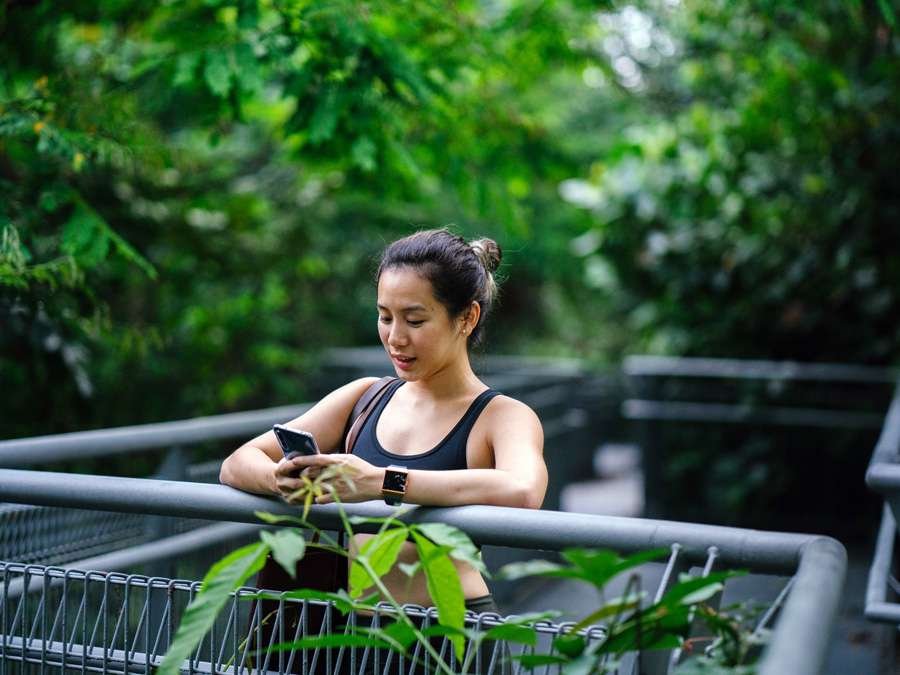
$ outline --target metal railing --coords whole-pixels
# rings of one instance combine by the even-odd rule
[[[224,526],[195,519],[150,519],[146,515],[97,512],[75,515],[63,508],[0,504],[0,558],[36,564],[126,569],[132,565],[164,559],[159,552],[165,550],[171,555],[191,553],[247,532],[247,527]],[[219,461],[189,465],[188,449],[196,444],[250,437],[310,409],[312,402],[293,405],[174,421],[0,441],[0,467],[21,469],[77,459],[119,456],[141,451],[158,450],[166,452],[156,478],[217,482]],[[541,416],[545,430],[547,460],[552,478],[545,504],[550,508],[557,508],[563,485],[585,475],[595,440],[589,430],[589,416],[583,403],[586,377],[574,362],[541,362],[492,356],[488,360],[491,385],[527,401]],[[363,349],[367,356],[360,363],[376,372],[386,363],[383,353]],[[162,540],[164,544],[154,547],[151,542]],[[180,536],[193,530],[194,536]]]
[[[705,574],[714,569],[743,568],[759,573],[795,575],[767,616],[767,621],[777,617],[758,672],[799,675],[821,673],[839,603],[847,556],[842,544],[828,537],[779,533],[670,522],[480,506],[448,508],[411,508],[405,519],[444,522],[466,531],[476,543],[549,550],[575,546],[611,548],[624,554],[663,546],[671,551],[658,588],[657,595],[695,565]],[[248,523],[256,523],[255,511],[291,514],[294,509],[287,504],[216,485],[0,469],[0,500],[49,506],[187,517]],[[20,594],[17,605],[7,604],[8,594],[4,592],[2,660],[24,658],[24,649],[45,659],[70,647],[74,662],[115,646],[108,641],[70,640],[63,645],[51,630],[58,620],[49,613],[28,615],[31,623],[20,621],[21,630],[15,635],[10,632],[12,618],[31,594]],[[665,673],[681,654],[652,651],[643,656],[642,667],[646,672]],[[324,529],[337,529],[340,522],[336,505],[314,507],[310,518]],[[386,516],[392,510],[373,502],[346,507],[351,516]],[[117,651],[139,655],[145,665],[154,659],[149,641],[135,648],[133,644]],[[210,651],[229,651],[210,637]],[[232,633],[237,620],[224,618]],[[40,588],[52,588],[53,574]],[[362,524],[360,531],[372,531],[375,526]],[[110,616],[105,626],[117,620]],[[139,606],[130,611],[141,614]],[[26,571],[17,567],[16,575]]]
[[[900,583],[892,572],[894,553],[900,519],[900,383],[898,383],[878,441],[876,445],[866,473],[866,482],[869,488],[881,495],[885,502],[882,519],[868,581],[865,608],[865,615],[870,620],[900,625]]]
[[[884,413],[880,403],[864,409],[853,408],[845,397],[829,401],[831,408],[820,405],[772,405],[769,399],[781,400],[786,389],[791,386],[833,384],[824,391],[831,392],[851,386],[857,391],[881,391],[897,380],[898,370],[889,368],[829,363],[647,356],[628,356],[623,363],[623,372],[630,384],[630,397],[622,402],[622,417],[637,424],[645,477],[644,485],[646,512],[651,516],[665,513],[667,485],[662,472],[667,459],[660,425],[666,423],[697,425],[743,425],[748,428],[802,427],[812,429],[842,429],[864,431],[879,429],[883,423]],[[706,390],[712,385],[712,396]]]

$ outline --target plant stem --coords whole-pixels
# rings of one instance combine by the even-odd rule
[[[440,656],[431,644],[429,640],[421,633],[415,624],[405,613],[400,605],[389,591],[368,561],[364,559],[357,558],[355,561],[362,566],[371,579],[373,579],[378,590],[387,601],[396,611],[399,619],[404,621],[412,630],[417,639],[423,647],[435,661],[440,669],[450,675],[454,675],[453,672]]]

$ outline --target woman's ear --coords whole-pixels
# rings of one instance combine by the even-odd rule
[[[470,335],[477,325],[480,317],[481,310],[480,305],[477,301],[473,301],[469,308],[463,316],[461,324],[461,332],[466,338]]]

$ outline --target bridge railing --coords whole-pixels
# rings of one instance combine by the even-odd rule
[[[759,672],[765,675],[789,673],[796,675],[820,673],[831,641],[830,635],[838,609],[847,556],[840,543],[828,537],[770,532],[672,522],[481,506],[447,508],[411,508],[405,519],[446,523],[466,531],[476,543],[556,551],[573,546],[610,548],[624,554],[663,546],[670,551],[656,588],[657,597],[685,571],[701,576],[718,569],[742,568],[756,573],[793,576],[763,618],[759,631],[771,626],[771,638],[763,654]],[[84,579],[76,573],[4,564],[0,569],[2,576],[0,623],[0,662],[64,663],[75,668],[88,658],[100,659],[98,667],[109,667],[116,658],[140,672],[157,663],[181,611],[170,603],[154,616],[151,607],[141,611],[143,600],[136,600],[133,605],[84,607],[82,615],[100,612],[92,630],[88,624],[60,640],[60,602],[47,595],[66,578]],[[0,469],[0,500],[12,503],[207,519],[249,524],[257,522],[256,511],[290,514],[294,509],[287,504],[216,485],[167,481]],[[226,618],[230,642],[222,642],[223,632],[205,637],[207,661],[193,664],[203,672],[231,672],[212,665],[225,649],[233,669],[241,639],[234,635],[246,625],[236,618]],[[648,652],[640,656],[642,673],[667,673],[684,656],[678,650]],[[310,517],[319,526],[331,530],[340,526],[336,505],[314,507]],[[384,505],[370,502],[346,507],[351,516],[385,516],[391,511]],[[137,596],[153,584],[174,588],[175,582],[131,578]],[[122,635],[147,635],[148,642],[127,642],[119,649],[108,641]],[[620,664],[619,673],[633,673],[634,660]],[[97,584],[109,586],[117,579],[99,575]],[[16,594],[8,590],[14,581],[24,588]],[[40,579],[32,591],[25,577]],[[196,585],[182,583],[187,596]],[[361,531],[371,531],[376,525],[361,524]]]
[[[900,628],[900,583],[895,575],[895,554],[900,518],[900,383],[898,383],[878,441],[873,452],[866,474],[866,484],[884,499],[883,513],[867,587],[865,609],[866,617],[873,621],[895,624]]]
[[[61,508],[0,504],[0,558],[47,565],[69,564],[107,569],[123,569],[129,566],[162,559],[158,552],[180,550],[184,555],[247,533],[248,527],[225,526],[195,519],[165,519],[136,514],[99,512],[76,514]],[[40,467],[66,461],[125,456],[150,450],[164,453],[154,478],[217,483],[220,460],[191,463],[192,447],[210,442],[249,438],[308,410],[314,403],[300,404],[181,420],[0,441],[0,467],[21,469]],[[531,404],[543,421],[546,441],[545,455],[550,469],[551,481],[545,501],[546,508],[558,508],[563,485],[583,477],[590,466],[591,451],[597,440],[591,426],[591,379],[576,362],[489,356],[483,364],[489,384]],[[388,365],[380,349],[343,353],[344,371],[331,374],[331,380],[381,373]],[[158,566],[156,572],[173,574],[171,567]],[[162,546],[148,546],[151,541],[165,540]],[[504,585],[499,595],[512,591]],[[504,551],[493,551],[494,556],[504,556]]]
[[[664,468],[674,460],[667,453],[664,431],[672,428],[698,430],[693,439],[702,438],[699,429],[741,428],[741,436],[729,435],[744,441],[751,432],[770,439],[777,429],[802,428],[804,432],[836,430],[872,433],[883,425],[885,402],[898,375],[896,369],[849,364],[648,356],[630,356],[623,361],[623,373],[629,384],[629,395],[622,403],[622,415],[636,426],[643,461],[646,514],[654,517],[669,512],[670,481],[664,474]],[[733,449],[722,447],[722,454]]]

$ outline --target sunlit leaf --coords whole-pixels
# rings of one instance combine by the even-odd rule
[[[414,530],[412,531],[421,563],[426,575],[427,587],[432,600],[437,608],[439,621],[443,625],[462,631],[464,627],[465,609],[464,595],[458,574],[446,547],[436,545]],[[464,650],[464,639],[460,636],[450,636],[457,658],[462,659]]]
[[[161,675],[175,675],[181,672],[181,665],[212,626],[219,612],[233,591],[239,588],[254,574],[262,568],[269,549],[265,543],[254,543],[238,549],[215,563],[209,570],[203,580],[199,592],[187,607],[176,632],[171,645],[157,671]]]
[[[351,564],[349,579],[351,596],[357,597],[374,584],[375,582],[359,561],[361,559],[367,560],[372,567],[374,573],[380,577],[384,575],[392,568],[407,537],[407,529],[403,527],[398,527],[381,532],[367,540]]]
[[[480,552],[466,533],[455,527],[442,523],[423,523],[412,526],[426,536],[436,544],[449,547],[451,556],[456,559],[467,563],[476,569],[484,576],[489,576],[489,572],[484,564]]]
[[[282,529],[273,533],[264,530],[260,532],[260,539],[269,546],[273,559],[294,579],[297,561],[304,557],[306,546],[306,542],[303,536],[299,531],[291,529]]]

